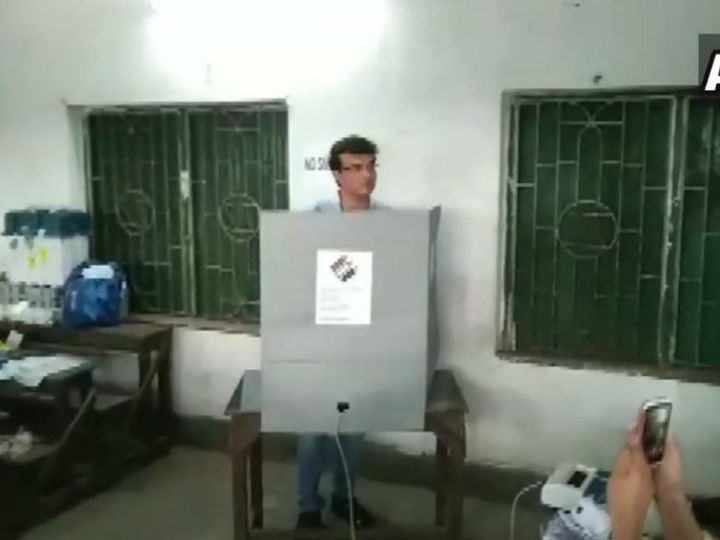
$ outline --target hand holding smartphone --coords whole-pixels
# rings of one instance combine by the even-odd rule
[[[669,425],[672,409],[672,405],[671,401],[665,398],[659,398],[650,400],[644,403],[642,409],[644,417],[642,435],[642,444],[645,455],[648,462],[651,466],[657,465],[663,458],[667,437],[669,430]]]

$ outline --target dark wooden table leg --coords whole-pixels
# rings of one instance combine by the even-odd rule
[[[149,431],[148,424],[154,424],[147,413],[148,409],[148,397],[143,387],[151,369],[153,350],[145,344],[138,354],[138,388],[136,396],[136,401],[131,409],[131,414],[129,420],[130,431],[140,434],[142,438],[146,438]]]
[[[465,433],[464,418],[451,418],[450,422],[454,436],[448,447],[448,471],[447,480],[448,492],[447,511],[448,539],[453,540],[458,540],[462,537],[463,517],[463,478],[465,454]]]
[[[263,472],[262,461],[263,457],[262,446],[262,435],[260,433],[253,442],[250,449],[250,475],[251,497],[252,525],[253,529],[262,529],[264,520],[263,509]]]
[[[172,371],[171,354],[172,342],[171,333],[160,344],[157,352],[159,356],[158,379],[158,412],[160,419],[160,425],[166,435],[172,435],[172,380],[171,382]]]
[[[448,449],[440,437],[436,437],[435,477],[436,502],[435,515],[435,522],[437,526],[444,527],[447,522],[447,492],[448,490],[447,481],[449,473],[448,469],[450,465],[449,460]]]
[[[427,417],[427,426],[436,435],[436,525],[446,528],[446,537],[451,540],[458,540],[462,537],[463,514],[463,471],[466,448],[466,439],[464,419],[464,413],[447,412],[434,414]]]
[[[248,452],[246,448],[245,450],[233,452],[232,459],[233,493],[233,528],[234,532],[233,536],[234,540],[250,540],[250,535],[248,517],[248,477],[247,473],[248,457]]]
[[[260,425],[260,413],[232,415],[229,433],[229,449],[232,457],[233,483],[234,540],[246,540],[250,538],[250,512],[254,510],[259,512],[261,526],[262,524],[262,471],[258,464],[261,458]],[[248,468],[251,468],[250,478],[254,480],[252,490],[252,498],[253,508],[249,507],[248,478]],[[253,514],[253,523],[257,518],[257,514]]]

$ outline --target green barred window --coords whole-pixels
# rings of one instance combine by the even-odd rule
[[[93,215],[92,255],[98,259],[119,262],[127,272],[131,286],[132,309],[136,312],[191,316],[256,323],[259,319],[260,294],[258,215],[260,209],[288,209],[287,160],[287,111],[282,103],[224,106],[93,110],[87,114],[85,127],[90,207]]]
[[[511,98],[506,199],[505,317],[502,347],[507,351],[532,356],[662,365],[720,367],[720,101],[677,92],[664,94],[537,96],[515,96]]]

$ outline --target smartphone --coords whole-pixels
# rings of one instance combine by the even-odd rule
[[[671,401],[665,398],[659,398],[646,401],[642,407],[644,414],[644,422],[642,434],[642,443],[645,455],[647,460],[650,465],[657,465],[663,458],[672,409],[672,405]]]

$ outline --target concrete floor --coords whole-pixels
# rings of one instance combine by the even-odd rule
[[[70,510],[26,533],[21,540],[230,540],[232,536],[230,462],[224,454],[176,447],[170,455],[139,471],[112,489]],[[414,525],[431,522],[434,510],[434,495],[430,490],[359,480],[358,496],[383,519],[393,523]],[[295,524],[295,464],[268,462],[265,466],[265,505],[267,526],[277,527]],[[488,503],[468,496],[465,502],[465,537],[474,540],[500,540],[509,537],[509,506]],[[529,505],[519,510],[515,538],[519,540],[539,538],[539,525],[547,521],[547,514],[538,506]],[[331,525],[341,527],[340,522]]]

